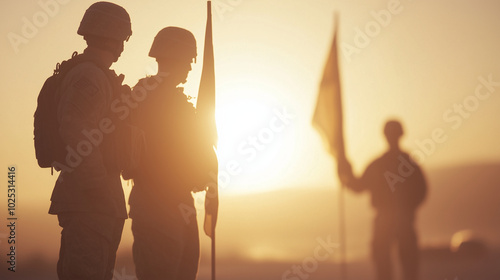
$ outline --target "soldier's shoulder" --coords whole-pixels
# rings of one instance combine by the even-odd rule
[[[99,96],[108,96],[112,89],[105,72],[93,63],[89,62],[82,62],[69,69],[64,76],[61,86],[62,92],[72,92],[79,93],[80,97],[96,98]]]
[[[74,66],[67,72],[66,77],[70,78],[75,77],[85,76],[86,77],[91,78],[96,82],[102,81],[106,81],[107,77],[104,71],[94,63],[89,61],[85,61],[77,64]]]
[[[388,158],[387,154],[383,153],[385,154],[380,155],[372,161],[371,160],[370,164],[367,166],[373,168],[381,166],[386,164]]]
[[[67,72],[64,78],[63,84],[65,83],[69,86],[77,89],[84,90],[88,90],[88,88],[102,89],[109,86],[109,82],[107,77],[103,70],[91,62],[83,62],[76,65],[71,69]]]
[[[414,159],[411,155],[406,152],[402,151],[400,156],[402,156],[400,157],[414,166],[417,167],[419,167],[419,165],[417,161],[415,160]]]

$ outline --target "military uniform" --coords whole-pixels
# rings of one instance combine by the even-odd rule
[[[119,97],[123,89],[129,88],[121,85],[123,78],[119,78],[109,67],[120,55],[123,50],[123,43],[132,34],[129,14],[120,6],[107,2],[98,2],[91,5],[85,12],[77,33],[83,36],[88,45],[83,54],[72,58],[72,63],[61,64],[61,69],[66,65],[71,65],[62,70],[57,92],[59,133],[68,153],[64,163],[58,163],[63,167],[53,190],[49,212],[58,216],[59,224],[62,228],[60,253],[57,268],[59,280],[112,280],[116,254],[120,242],[124,221],[127,217],[125,201],[120,176],[122,162],[116,161],[120,152],[116,147],[119,139],[123,124],[117,122],[111,111],[111,102]]]
[[[407,153],[390,150],[374,161],[368,166],[357,184],[348,186],[356,191],[369,191],[371,195],[371,202],[376,211],[376,215],[373,227],[372,254],[377,269],[377,279],[384,280],[392,280],[391,250],[393,245],[397,242],[399,256],[403,269],[405,279],[417,279],[418,261],[418,252],[417,237],[414,226],[415,212],[426,196],[426,184],[424,176],[419,166],[411,160]]]
[[[193,61],[197,56],[196,41],[192,33],[179,27],[166,27],[158,32],[148,55],[158,61],[158,74],[139,81],[133,90],[146,95],[131,112],[132,124],[143,130],[146,141],[146,152],[138,169],[126,171],[127,176],[135,180],[129,199],[132,230],[134,237],[133,254],[138,280],[170,279],[187,280],[196,280],[199,257],[199,238],[196,211],[191,192],[201,191],[214,180],[210,172],[216,161],[213,145],[195,109],[181,88],[176,87],[185,82]]]
[[[67,73],[63,80],[59,91],[60,97],[58,115],[61,137],[66,145],[79,154],[74,156],[75,161],[73,171],[62,170],[53,191],[49,213],[58,215],[60,225],[63,229],[61,242],[60,259],[58,265],[58,273],[61,279],[111,279],[114,265],[115,253],[121,238],[124,220],[127,216],[123,191],[120,178],[120,170],[112,168],[106,163],[107,159],[103,148],[112,138],[108,135],[104,135],[103,143],[96,145],[92,144],[81,131],[99,130],[99,121],[110,116],[109,111],[111,101],[116,97],[116,88],[113,83],[119,83],[118,79],[110,69],[108,73],[97,65],[98,61],[90,50],[86,50],[83,55],[86,61],[77,65]],[[81,146],[85,140],[92,145]],[[110,81],[109,77],[114,75],[116,80]]]
[[[149,91],[145,100],[132,113],[133,123],[143,130],[145,135],[147,150],[143,163],[134,176],[134,184],[129,200],[134,238],[133,251],[137,279],[196,279],[199,256],[199,240],[195,206],[191,192],[207,183],[205,174],[199,174],[202,152],[200,148],[200,131],[194,107],[180,88],[156,82],[153,76],[140,81],[136,86],[156,84],[155,89]]]
[[[133,254],[138,280],[171,279],[194,280],[196,277],[200,253],[198,228],[192,192],[204,190],[206,185],[212,181],[209,172],[213,158],[213,149],[208,137],[204,136],[202,126],[195,109],[178,85],[184,82],[191,68],[192,61],[196,59],[196,41],[192,33],[184,29],[176,27],[166,27],[156,35],[149,53],[158,63],[158,75],[145,78],[139,81],[133,90],[147,94],[131,112],[132,124],[143,130],[146,141],[146,151],[138,169],[126,171],[127,176],[135,180],[129,199],[132,230],[134,237]]]

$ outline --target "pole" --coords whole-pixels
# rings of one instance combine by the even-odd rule
[[[215,226],[212,231],[211,246],[211,278],[212,280],[216,280],[216,249],[215,244],[216,246],[215,239]]]
[[[207,0],[207,19],[204,50],[203,65],[200,83],[200,87],[196,107],[198,116],[206,122],[204,124],[208,130],[207,136],[213,141],[210,148],[217,147],[217,132],[215,120],[215,80],[214,59],[212,27],[212,2]],[[207,190],[205,205],[205,221],[204,228],[205,232],[211,239],[211,279],[216,280],[216,257],[215,228],[217,219],[218,203],[217,179],[212,193],[208,194],[212,187],[210,185]],[[218,173],[218,164],[215,157],[214,168],[210,171],[215,173],[216,178]]]
[[[345,215],[345,187],[342,183],[339,195],[339,230],[340,252],[340,280],[347,280],[346,257],[346,238]]]

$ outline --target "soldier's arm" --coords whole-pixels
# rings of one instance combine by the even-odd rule
[[[352,190],[356,192],[361,192],[365,190],[365,186],[364,182],[363,177],[359,178],[355,176],[352,170],[352,167],[350,163],[347,159],[343,160],[339,160],[338,165],[338,175],[340,180],[343,185]]]
[[[104,73],[94,65],[90,63],[82,63],[69,72],[65,78],[62,85],[61,99],[58,111],[58,117],[60,125],[59,131],[69,153],[64,164],[72,169],[80,187],[85,188],[97,188],[105,184],[105,180],[107,173],[104,162],[103,156],[99,148],[105,135],[99,126],[105,117],[107,106],[112,90]]]
[[[419,166],[416,166],[415,175],[416,182],[414,187],[415,191],[415,201],[416,205],[415,206],[417,207],[422,204],[425,200],[427,196],[428,188],[427,181],[424,174],[422,170]]]

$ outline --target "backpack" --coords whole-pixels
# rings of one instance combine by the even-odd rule
[[[47,79],[42,87],[37,99],[37,107],[34,116],[34,142],[36,158],[40,167],[45,168],[51,167],[51,175],[52,173],[56,163],[64,163],[67,154],[63,141],[59,133],[59,125],[57,115],[58,107],[60,99],[58,92],[60,85],[66,74],[75,66],[83,61],[75,50],[70,59],[57,64],[52,76]]]
[[[53,75],[46,80],[39,94],[37,102],[37,106],[34,116],[34,143],[36,156],[39,166],[43,168],[51,167],[51,174],[53,174],[54,167],[58,172],[62,165],[66,160],[67,151],[59,132],[59,125],[57,113],[61,95],[58,92],[61,84],[66,74],[78,64],[92,60],[75,52],[69,60],[57,63]],[[138,166],[142,155],[145,149],[145,142],[143,132],[139,129],[129,124],[127,120],[123,121],[115,121],[116,128],[110,137],[106,137],[103,144],[104,148],[104,159],[107,168],[114,170],[132,169]],[[128,89],[130,95],[130,88],[120,85],[123,79],[110,72],[103,69],[116,94]]]

